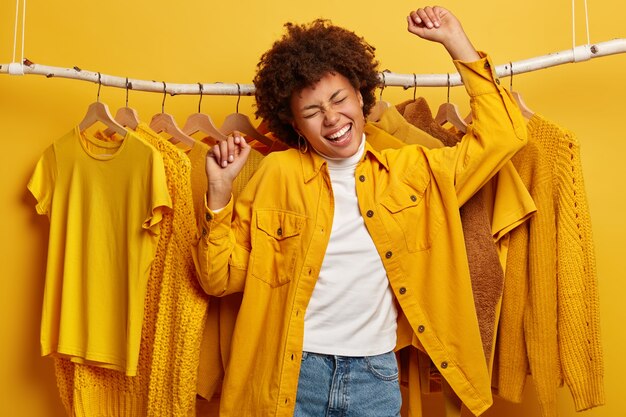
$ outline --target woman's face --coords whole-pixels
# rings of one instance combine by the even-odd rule
[[[338,73],[329,73],[312,86],[292,94],[291,101],[291,108],[294,119],[293,123],[294,127],[309,143],[315,150],[325,156],[332,158],[346,158],[354,155],[357,151],[361,142],[365,121],[362,109],[363,103],[361,94],[352,86],[347,78]]]

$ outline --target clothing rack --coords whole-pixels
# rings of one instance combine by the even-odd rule
[[[29,74],[43,75],[49,78],[56,77],[75,79],[97,83],[106,86],[131,89],[137,91],[164,93],[172,95],[196,95],[200,94],[211,95],[253,95],[255,91],[253,84],[227,83],[203,83],[187,84],[131,79],[83,70],[78,67],[70,68],[56,67],[37,64],[25,58],[23,63],[15,62],[6,64],[0,64],[0,74],[20,75]],[[584,61],[595,58],[626,52],[626,38],[618,38],[603,42],[578,46],[569,49],[532,58],[499,65],[495,69],[498,77],[505,77],[564,64]],[[399,86],[404,88],[423,87],[457,86],[462,84],[459,73],[441,74],[403,74],[384,71],[379,75],[382,87]]]

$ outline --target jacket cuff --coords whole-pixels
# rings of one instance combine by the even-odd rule
[[[206,195],[204,197],[204,214],[199,221],[199,232],[202,238],[208,238],[209,233],[211,233],[213,238],[225,235],[230,231],[233,208],[233,197],[231,193],[229,201],[225,207],[216,210],[212,210],[208,207]]]
[[[459,73],[466,89],[470,97],[484,94],[497,92],[501,90],[500,83],[500,79],[496,76],[495,67],[489,57],[485,52],[479,51],[478,54],[482,58],[476,61],[468,62],[458,60],[454,60],[453,62]]]

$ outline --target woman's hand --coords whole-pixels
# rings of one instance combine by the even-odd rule
[[[250,152],[250,147],[239,132],[235,132],[225,140],[219,141],[211,150],[207,155],[206,162],[206,171],[208,179],[208,205],[210,209],[218,209],[227,205],[232,191],[232,183],[243,167]]]
[[[453,59],[465,61],[474,61],[480,58],[478,54],[465,33],[460,22],[451,12],[444,8],[439,6],[428,6],[411,12],[407,17],[408,27],[408,31],[424,39],[440,43],[447,49]]]

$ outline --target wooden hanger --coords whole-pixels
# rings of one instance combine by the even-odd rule
[[[459,107],[455,104],[447,102],[442,104],[439,108],[437,113],[435,117],[435,121],[441,125],[443,125],[447,122],[453,125],[457,129],[462,132],[465,133],[467,129],[467,124],[460,114]]]
[[[79,130],[82,132],[97,122],[101,122],[114,132],[119,134],[125,136],[127,132],[125,128],[117,122],[115,120],[112,116],[107,105],[104,103],[100,102],[101,78],[101,74],[98,72],[98,86],[97,101],[89,105],[87,112],[82,120],[79,124]]]
[[[131,89],[133,85],[128,82],[128,78],[126,78],[126,98],[125,107],[119,108],[115,116],[115,121],[119,124],[126,128],[130,129],[134,131],[137,127],[139,123],[139,118],[137,113],[135,109],[128,107],[128,93],[129,85]],[[110,127],[103,132],[107,136],[111,136],[114,132]]]
[[[125,107],[119,108],[116,114],[115,120],[122,125],[134,130],[136,129],[139,123],[139,118],[138,114],[136,110],[128,106],[128,100],[129,88],[132,89],[132,84],[128,82],[128,77],[126,77],[126,94]]]
[[[509,63],[510,75],[510,87],[509,89],[519,108],[522,114],[526,119],[530,119],[534,115],[534,111],[529,108],[524,101],[520,93],[513,91],[513,76],[514,74],[512,66],[512,62]]]
[[[442,104],[439,108],[437,113],[435,117],[435,121],[440,125],[443,125],[447,122],[463,133],[467,132],[467,124],[461,115],[457,105],[449,102],[450,94],[450,76],[448,72],[448,79],[447,102]]]
[[[513,98],[514,98],[523,116],[527,119],[529,119],[533,117],[534,113],[534,111],[529,108],[525,103],[520,93],[512,91]]]
[[[390,103],[382,100],[382,96],[386,85],[385,77],[385,73],[383,70],[382,75],[383,81],[383,85],[381,89],[379,99],[374,105],[367,116],[367,120],[371,122],[379,122],[386,110],[390,107]]]
[[[171,136],[167,139],[174,144],[181,143],[185,145],[189,148],[193,147],[195,143],[195,139],[187,135],[179,128],[174,119],[170,114],[164,112],[164,105],[167,92],[166,89],[166,83],[163,81],[164,89],[164,94],[162,104],[162,109],[161,113],[156,114],[152,117],[149,127],[157,133],[165,133]]]
[[[198,105],[198,112],[190,115],[187,119],[185,124],[182,130],[186,135],[191,136],[199,132],[209,136],[204,138],[201,140],[210,145],[214,145],[216,141],[227,139],[227,136],[220,132],[214,124],[210,116],[201,112],[201,103],[203,95],[203,88],[201,83],[198,83],[200,92],[200,97]]]
[[[236,108],[236,112],[226,116],[222,124],[219,129],[223,134],[227,135],[237,131],[249,138],[257,141],[266,146],[271,147],[273,143],[272,139],[269,138],[259,132],[254,126],[246,115],[239,113],[239,102],[241,97],[240,90],[240,86],[237,82],[238,90],[238,98]]]
[[[132,130],[136,130],[139,123],[139,119],[137,111],[135,109],[128,107],[122,107],[116,112],[115,119],[118,123]]]

